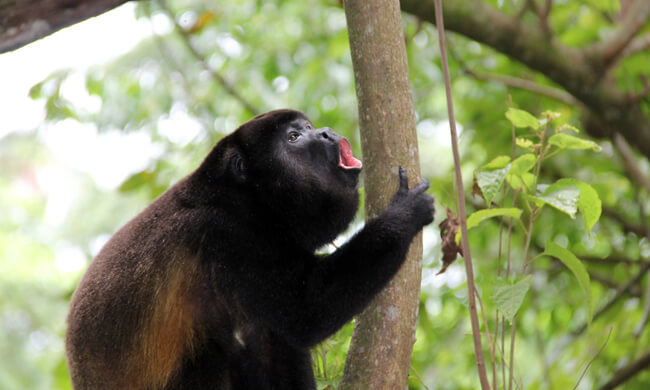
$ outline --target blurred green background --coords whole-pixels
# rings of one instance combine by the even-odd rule
[[[172,0],[129,4],[82,24],[101,24],[100,18],[111,18],[145,32],[130,42],[127,50],[88,66],[56,69],[20,96],[28,94],[39,108],[31,126],[6,127],[0,136],[0,389],[71,389],[63,353],[63,338],[68,301],[85,268],[111,234],[169,186],[195,168],[217,140],[257,113],[286,106],[304,111],[318,127],[328,126],[351,140],[356,156],[360,156],[356,101],[344,11],[338,1]],[[546,257],[535,262],[531,288],[524,300],[517,319],[515,374],[518,389],[565,389],[574,387],[581,373],[612,331],[606,346],[593,362],[578,388],[591,389],[603,384],[615,371],[650,349],[649,330],[635,332],[645,311],[647,277],[632,286],[586,333],[571,339],[568,334],[588,318],[581,288],[571,273]],[[641,265],[650,260],[650,245],[645,235],[632,233],[627,224],[647,229],[648,195],[630,178],[610,141],[600,140],[603,152],[577,151],[550,158],[540,176],[549,183],[560,177],[574,177],[593,185],[608,212],[588,235],[582,221],[547,209],[536,223],[531,250],[539,252],[549,238],[571,248],[584,261],[591,277],[592,299],[598,309],[637,273]],[[441,252],[438,226],[426,228],[421,305],[409,383],[412,389],[478,389],[467,303],[467,291],[462,260],[439,276]],[[561,121],[580,127],[578,111],[544,96],[469,77],[455,59],[450,62],[466,189],[471,188],[473,171],[496,156],[511,154],[510,124],[504,116],[510,100],[537,116],[546,109],[562,113]],[[435,26],[404,14],[404,24],[418,128],[422,174],[432,182],[431,192],[436,196],[437,223],[446,217],[444,207],[454,209],[453,168]],[[580,46],[612,27],[604,14],[617,12],[618,1],[557,1],[550,18],[564,43]],[[500,223],[495,220],[469,232],[477,281],[490,325],[494,327],[494,290],[500,281],[496,274]],[[547,86],[550,81],[496,51],[450,32],[448,38],[456,57],[470,68],[525,78]],[[352,329],[349,325],[314,351],[320,389],[339,382]],[[648,70],[650,54],[645,52],[626,59],[616,72],[628,85],[642,85],[638,75]],[[650,389],[650,374],[647,370],[625,383],[625,389]],[[517,228],[512,236],[514,260],[522,256],[524,235]],[[488,1],[510,13],[513,2]],[[639,158],[639,169],[648,177],[648,160]],[[481,207],[479,198],[468,196],[470,208]],[[67,34],[80,39],[96,39],[80,32]],[[112,34],[107,27],[96,34]],[[355,229],[364,219],[360,212]],[[115,21],[109,29],[121,29]],[[50,37],[37,44],[46,46]]]

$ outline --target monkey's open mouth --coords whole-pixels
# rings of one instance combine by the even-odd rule
[[[339,142],[339,148],[340,152],[339,161],[339,167],[342,167],[344,169],[362,169],[362,162],[353,156],[349,142],[343,137]]]

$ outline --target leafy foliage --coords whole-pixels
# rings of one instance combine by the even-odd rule
[[[556,257],[569,268],[576,278],[584,294],[586,303],[589,310],[588,320],[590,324],[593,317],[593,303],[591,297],[591,292],[590,279],[585,267],[576,256],[565,248],[564,248],[551,241],[547,243],[544,254]]]
[[[95,106],[82,105],[66,93],[71,78],[80,76],[77,70],[59,70],[32,88],[30,94],[46,108],[45,124],[34,132],[0,138],[0,196],[4,211],[0,215],[0,333],[0,388],[69,389],[62,345],[66,305],[83,269],[107,237],[171,184],[195,167],[215,141],[252,115],[221,81],[220,76],[259,112],[284,106],[305,110],[318,126],[329,126],[350,139],[356,155],[360,155],[354,84],[343,11],[338,0],[272,1],[238,0],[226,3],[195,0],[139,3],[135,11],[143,23],[151,23],[157,33],[139,43],[128,54],[83,71],[83,87]],[[549,97],[471,77],[466,69],[523,78],[542,86],[557,87],[551,80],[498,52],[458,35],[447,35],[458,60],[450,62],[461,139],[463,171],[476,173],[469,235],[488,329],[483,331],[499,338],[514,323],[516,340],[515,356],[504,350],[505,359],[514,363],[515,382],[522,389],[573,388],[578,378],[577,370],[591,360],[612,326],[615,330],[605,349],[594,360],[579,388],[598,388],[619,368],[649,349],[648,326],[636,332],[645,312],[647,278],[635,284],[601,315],[593,314],[638,273],[650,256],[647,210],[650,202],[610,141],[590,139],[577,131],[581,112]],[[413,389],[477,389],[473,351],[467,317],[467,296],[462,267],[455,263],[436,277],[442,258],[438,231],[425,231],[423,286],[409,385]],[[454,209],[451,158],[446,135],[446,118],[435,28],[405,14],[405,33],[418,125],[422,174],[430,179],[438,204]],[[52,141],[74,139],[60,129],[79,127],[105,141],[117,133],[122,141],[133,135],[143,135],[152,150],[123,151],[111,157],[87,155],[88,166],[102,158],[113,166],[133,153],[145,156],[143,164],[134,164],[116,185],[106,185],[83,166],[69,166]],[[565,44],[583,46],[611,33],[619,1],[554,2],[547,20],[550,28]],[[348,326],[313,352],[320,389],[336,385],[342,371],[352,326]],[[650,55],[647,49],[621,61],[612,73],[622,91],[641,91]],[[650,381],[647,370],[626,382],[624,388],[645,389]],[[485,0],[506,13],[517,14],[521,2]],[[591,326],[562,346],[561,340],[591,320]],[[635,154],[639,171],[649,177],[650,164]],[[522,14],[522,23],[539,23],[529,11]],[[500,388],[508,380],[498,373]],[[502,351],[496,348],[496,361],[501,361]],[[510,100],[518,105],[503,111]],[[70,258],[81,262],[72,268]]]

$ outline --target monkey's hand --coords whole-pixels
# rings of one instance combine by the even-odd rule
[[[400,183],[397,191],[386,210],[386,213],[393,222],[399,224],[401,229],[404,229],[413,235],[420,231],[422,227],[433,222],[435,209],[434,208],[434,198],[425,192],[430,186],[429,181],[424,179],[413,189],[408,189],[408,179],[405,167],[399,167],[399,173]]]

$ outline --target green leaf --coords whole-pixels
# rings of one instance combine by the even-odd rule
[[[516,145],[524,149],[531,150],[534,145],[534,142],[528,138],[518,137],[516,139]]]
[[[467,228],[468,230],[479,225],[482,222],[490,218],[497,217],[497,216],[510,217],[519,219],[522,212],[522,210],[515,208],[493,208],[491,209],[487,209],[479,210],[473,213],[467,217]],[[455,238],[456,242],[460,242],[460,238],[462,235],[461,229],[458,229],[456,233]]]
[[[503,156],[498,156],[482,167],[481,168],[482,170],[487,169],[498,169],[506,167],[510,161],[511,160],[509,156],[505,156],[501,155]]]
[[[54,382],[57,389],[64,390],[71,390],[72,388],[69,377],[70,378],[65,359],[61,358],[58,364],[54,368],[52,372],[54,378]]]
[[[510,175],[512,174],[507,175],[506,179],[510,186],[514,189],[520,191],[527,191],[532,188],[536,180],[536,176],[529,172],[527,172],[520,175]]]
[[[103,79],[93,76],[89,75],[86,80],[86,89],[90,95],[96,95],[102,97],[104,90],[104,83]]]
[[[482,222],[490,218],[500,216],[507,217],[520,218],[522,210],[515,208],[494,208],[492,209],[487,209],[479,210],[471,214],[467,219],[467,228],[468,230],[479,225]]]
[[[505,168],[492,170],[480,171],[476,172],[475,177],[476,177],[476,181],[482,193],[487,205],[489,206],[494,198],[501,189],[503,185],[504,180],[510,169],[509,163]]]
[[[495,293],[493,298],[497,307],[510,322],[511,322],[520,307],[527,292],[531,284],[531,277],[528,276],[514,284],[508,284],[498,288]]]
[[[547,110],[543,112],[542,111],[541,116],[546,120],[551,121],[560,117],[561,115],[561,113],[550,111]]]
[[[559,127],[556,131],[558,133],[566,131],[569,132],[579,133],[580,131],[579,129],[571,125],[567,124],[563,124],[563,125]]]
[[[531,170],[534,166],[537,160],[537,158],[534,154],[528,153],[517,158],[513,161],[512,166],[509,172],[514,175],[521,175]]]
[[[579,187],[573,186],[569,186],[558,189],[553,188],[553,186],[549,186],[544,194],[533,198],[551,206],[568,215],[573,219],[574,219],[578,209],[577,205],[580,193]]]
[[[154,173],[147,171],[143,171],[136,173],[131,176],[124,181],[119,188],[119,191],[124,193],[133,191],[138,189],[148,183],[152,181],[154,177]]]
[[[578,203],[578,207],[583,217],[585,228],[589,233],[602,214],[602,203],[595,189],[586,183],[583,183],[579,185],[580,191],[580,195]]]
[[[29,97],[34,100],[44,97],[43,90],[43,88],[45,81],[43,81],[36,84],[30,88],[29,93]]]
[[[547,242],[544,254],[559,259],[574,275],[576,277],[585,297],[589,312],[588,321],[590,325],[593,315],[593,304],[591,295],[590,280],[589,275],[581,261],[569,250],[560,246],[552,241]]]
[[[596,143],[592,141],[584,139],[571,135],[563,133],[559,133],[551,136],[548,140],[549,144],[554,145],[562,149],[590,149],[594,151],[601,151],[602,148]]]
[[[536,130],[539,128],[539,124],[538,120],[534,116],[527,112],[522,110],[510,107],[505,115],[508,120],[517,128],[522,128],[529,127]]]
[[[579,196],[577,204],[578,209],[582,215],[585,224],[585,228],[589,233],[602,214],[602,203],[595,189],[591,185],[575,179],[569,178],[565,178],[559,180],[548,187],[545,192],[547,192],[572,186],[579,188]]]

